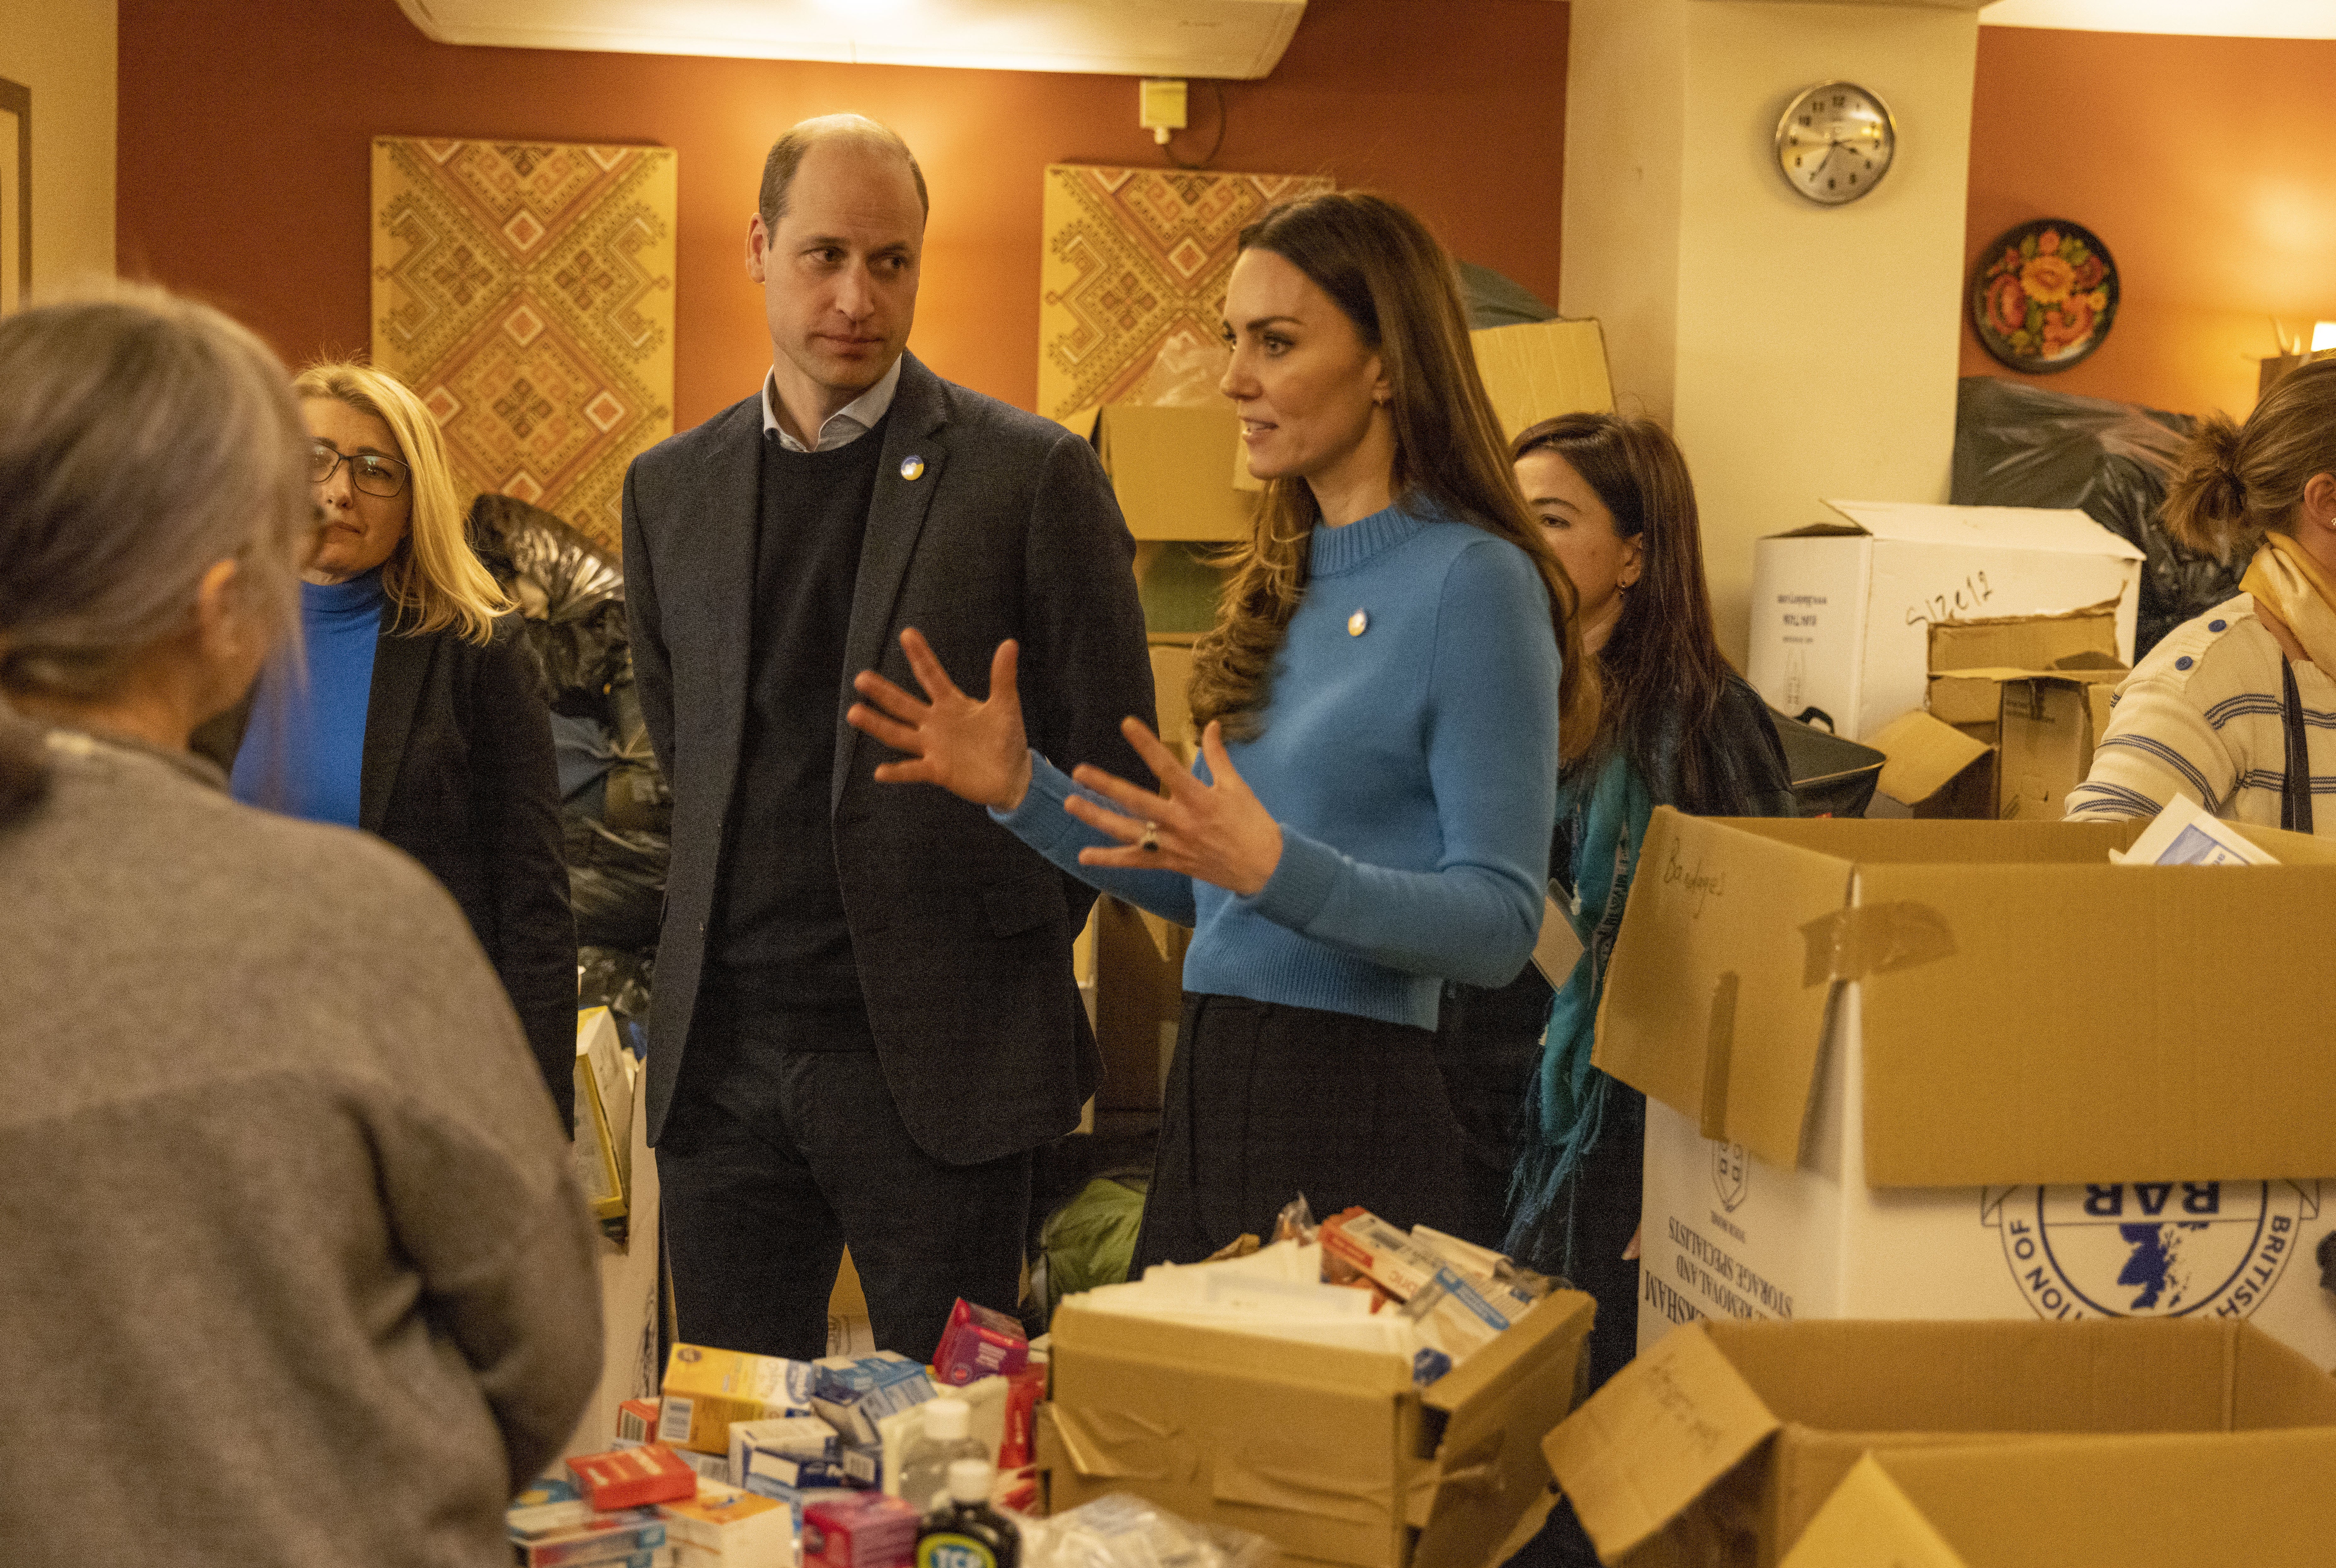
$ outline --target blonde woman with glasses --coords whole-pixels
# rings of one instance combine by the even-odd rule
[[[236,798],[305,818],[365,829],[407,852],[435,875],[462,909],[517,1010],[554,1101],[572,1126],[576,943],[561,842],[555,753],[538,676],[511,607],[470,547],[440,431],[414,393],[394,378],[361,363],[312,365],[294,380],[308,435],[307,473],[319,511],[316,545],[301,583],[306,681],[279,665],[263,674],[253,702],[229,715],[203,736],[203,748],[231,766]]]

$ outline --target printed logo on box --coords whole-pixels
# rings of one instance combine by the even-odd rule
[[[1726,1211],[1733,1213],[1740,1205],[1747,1193],[1749,1161],[1743,1144],[1713,1142],[1710,1145],[1712,1152],[1712,1176],[1718,1201]]]
[[[2319,1217],[2319,1182],[2166,1182],[1987,1189],[1982,1196],[1982,1222],[1998,1229],[2007,1263],[2023,1296],[2039,1317],[2052,1320],[2112,1317],[2250,1316],[2273,1290],[2294,1251],[2304,1243],[2302,1226]]]

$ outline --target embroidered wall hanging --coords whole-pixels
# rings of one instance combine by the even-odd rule
[[[1042,213],[1046,243],[1042,256],[1038,413],[1067,423],[1105,402],[1187,403],[1212,400],[1223,357],[1219,339],[1220,308],[1240,229],[1274,202],[1333,186],[1329,178],[1059,165],[1046,168]]]
[[[511,495],[556,513],[612,551],[619,547],[621,481],[629,460],[672,432],[676,153],[663,148],[499,142],[381,137],[373,141],[372,349],[375,364],[412,385],[444,430],[462,501],[481,491]]]

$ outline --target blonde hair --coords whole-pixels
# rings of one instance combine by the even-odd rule
[[[310,364],[292,382],[300,398],[332,398],[387,425],[410,472],[412,503],[406,537],[382,570],[383,592],[397,613],[391,630],[408,635],[423,635],[454,627],[468,640],[483,645],[492,639],[494,618],[514,608],[472,548],[438,424],[414,392],[398,379],[358,361]]]
[[[223,559],[236,561],[231,600],[258,634],[297,655],[300,567],[314,541],[316,508],[307,477],[307,438],[281,363],[256,336],[215,309],[151,287],[112,283],[81,299],[43,304],[0,319],[0,695],[89,702],[108,696],[143,650],[186,625],[203,576]],[[47,774],[40,728],[15,717],[0,700],[0,821],[37,794]]]
[[[1326,192],[1278,205],[1240,231],[1238,248],[1271,250],[1294,265],[1329,297],[1380,359],[1390,382],[1395,451],[1392,487],[1398,500],[1428,500],[1455,518],[1513,542],[1528,556],[1543,580],[1562,662],[1559,695],[1560,754],[1569,761],[1582,754],[1597,732],[1601,688],[1581,643],[1575,588],[1518,487],[1498,420],[1476,366],[1454,270],[1445,252],[1416,217],[1392,201],[1364,192]],[[1321,512],[1305,479],[1285,475],[1269,482],[1248,541],[1224,560],[1232,569],[1220,601],[1218,621],[1195,645],[1190,702],[1196,726],[1219,719],[1230,738],[1252,738],[1261,732],[1273,662],[1306,590],[1311,539]]]
[[[2287,531],[2312,477],[2321,472],[2336,473],[2336,359],[2310,361],[2281,380],[2260,400],[2242,428],[2218,411],[2200,424],[2177,463],[2161,514],[2170,534],[2185,544],[2229,561],[2235,551],[2251,554],[2266,532]]]

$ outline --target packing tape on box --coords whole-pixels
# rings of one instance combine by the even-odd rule
[[[1958,950],[1945,919],[1931,906],[1911,901],[1896,901],[1844,909],[1801,926],[1806,943],[1804,986],[1859,979],[1947,958]]]
[[[1214,1501],[1367,1523],[1378,1519],[1397,1503],[1384,1475],[1384,1455],[1376,1469],[1368,1464],[1343,1471],[1308,1442],[1289,1435],[1262,1432],[1206,1436],[1114,1411],[1078,1411],[1056,1402],[1048,1407],[1051,1427],[1062,1456],[1085,1478],[1107,1481],[1148,1480],[1181,1485],[1206,1472]]]

